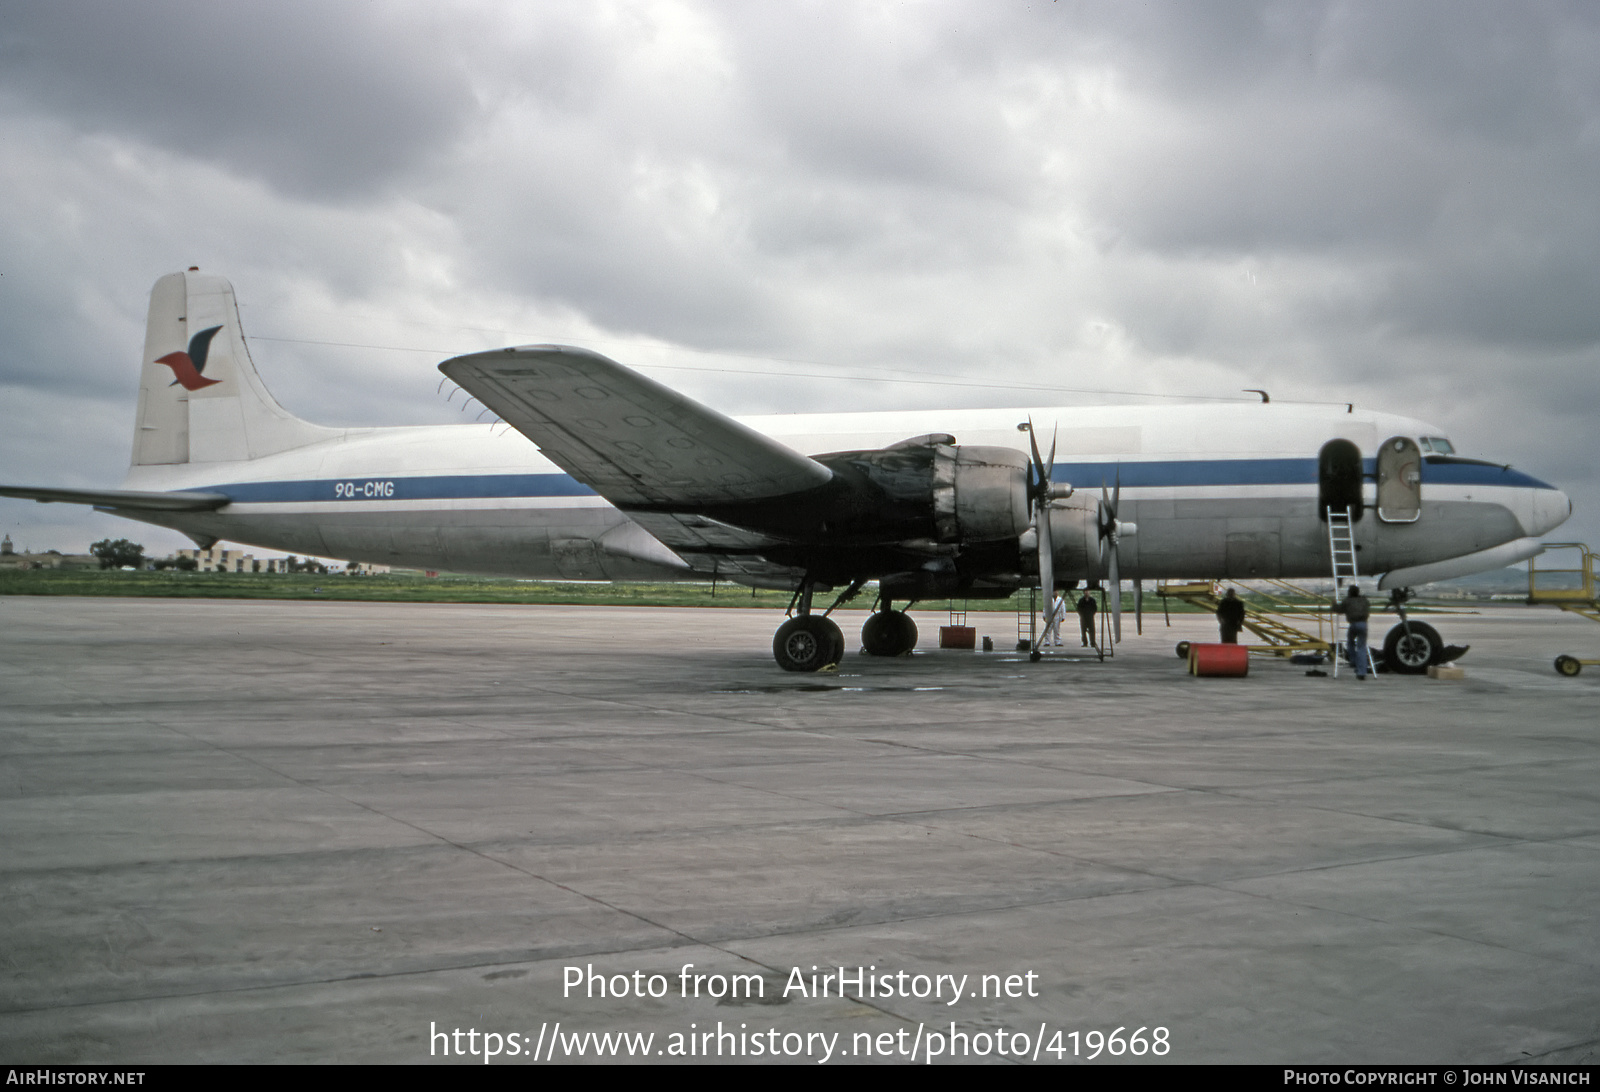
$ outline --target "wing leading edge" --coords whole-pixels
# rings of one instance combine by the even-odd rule
[[[440,370],[537,445],[548,458],[621,509],[663,512],[688,512],[786,496],[820,488],[833,481],[833,472],[823,465],[599,354],[569,346],[529,346],[457,357],[440,364]]]

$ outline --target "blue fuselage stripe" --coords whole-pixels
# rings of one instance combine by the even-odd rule
[[[223,494],[240,503],[264,503],[384,500],[513,499],[596,496],[595,491],[564,473],[364,477],[233,483],[201,487],[203,491]],[[1058,462],[1053,467],[1052,480],[1085,489],[1105,487],[1153,488],[1281,485],[1306,486],[1318,483],[1318,461],[1313,458],[1267,458],[1259,459],[1171,460],[1127,462]],[[1423,464],[1424,483],[1553,489],[1550,485],[1511,468],[1484,464]],[[1363,467],[1369,479],[1376,471],[1370,458]]]
[[[565,473],[539,474],[439,475],[408,477],[356,477],[333,479],[237,483],[208,487],[206,491],[221,493],[238,502],[253,503],[371,500],[494,499],[597,496],[596,492]]]

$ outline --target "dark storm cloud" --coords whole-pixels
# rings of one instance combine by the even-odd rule
[[[952,188],[979,194],[1003,194],[1017,191],[1026,159],[1006,137],[998,103],[991,95],[993,71],[973,72],[963,57],[959,12],[930,7],[912,19],[887,24],[879,7],[794,4],[768,8],[734,5],[724,8],[730,53],[739,73],[738,90],[759,128],[782,156],[778,169],[867,182],[890,182],[916,189]]]
[[[0,29],[0,88],[86,129],[116,131],[261,178],[285,190],[312,196],[347,198],[382,186],[430,155],[443,154],[475,105],[467,85],[451,67],[436,63],[420,12],[390,5],[334,5],[293,0],[272,4],[124,3],[8,3]]]
[[[0,210],[0,255],[51,279],[0,284],[0,378],[31,398],[60,389],[105,402],[133,382],[143,295],[155,275],[194,262],[237,279],[249,331],[367,347],[261,345],[266,379],[296,411],[333,423],[434,419],[432,359],[371,346],[488,348],[491,335],[592,344],[622,358],[680,347],[1073,387],[1216,394],[1267,385],[1277,398],[1336,398],[1439,420],[1486,455],[1529,463],[1559,443],[1561,471],[1600,463],[1589,426],[1600,380],[1600,6],[1544,3],[1073,2],[483,3],[457,5],[8,4],[0,24],[0,184],[19,197]],[[731,411],[1022,403],[1027,393],[680,372],[658,377]]]
[[[1600,190],[1600,10],[1591,5],[1532,4],[1280,5],[1141,7],[1099,28],[1097,37],[1127,75],[1131,94],[1151,105],[1161,123],[1129,127],[1085,189],[1086,206],[1118,239],[1160,253],[1207,253],[1220,256],[1309,255],[1367,265],[1375,274],[1365,298],[1377,323],[1429,336],[1559,349],[1600,339],[1600,270],[1594,259],[1600,236],[1593,195]]]

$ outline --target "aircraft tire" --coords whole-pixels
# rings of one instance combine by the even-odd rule
[[[825,617],[821,620],[826,623],[826,628],[832,640],[832,649],[830,655],[829,664],[838,665],[843,659],[846,649],[846,640],[839,626],[830,619]]]
[[[1582,662],[1576,658],[1569,655],[1561,655],[1556,658],[1554,665],[1557,672],[1563,676],[1574,677],[1581,673]]]
[[[1190,652],[1190,642],[1186,641],[1181,641],[1177,643],[1175,651],[1178,658],[1187,660]]]
[[[837,625],[821,615],[806,615],[792,618],[785,622],[776,633],[773,644],[774,657],[784,670],[796,672],[814,672],[839,662],[844,652],[844,638]]]
[[[1400,674],[1418,675],[1426,673],[1428,666],[1438,662],[1443,648],[1443,643],[1437,631],[1425,624],[1412,622],[1408,636],[1405,624],[1399,624],[1390,629],[1385,638],[1383,649],[1384,659],[1391,671]]]
[[[879,611],[870,616],[862,630],[863,650],[870,656],[899,656],[914,649],[918,638],[917,628],[913,620],[902,611]]]

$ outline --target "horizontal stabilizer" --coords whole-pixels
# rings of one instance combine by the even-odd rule
[[[537,445],[548,458],[618,507],[677,511],[785,496],[821,487],[833,478],[829,468],[603,356],[583,349],[558,346],[529,346],[457,357],[440,364],[440,370]]]
[[[137,511],[206,511],[218,509],[230,502],[230,498],[224,494],[182,491],[168,492],[116,490],[93,490],[0,486],[0,496],[35,500],[41,503],[51,502],[85,504],[98,507]]]

